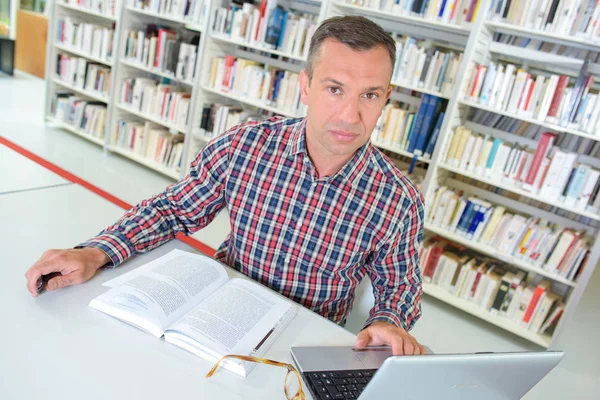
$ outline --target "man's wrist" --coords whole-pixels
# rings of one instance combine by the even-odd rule
[[[111,261],[110,257],[106,253],[100,249],[96,247],[84,247],[80,249],[80,250],[86,253],[85,256],[89,261],[92,266],[97,270]]]

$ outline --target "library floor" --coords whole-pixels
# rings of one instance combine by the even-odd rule
[[[100,147],[67,132],[46,126],[44,122],[44,96],[45,86],[44,81],[18,73],[13,77],[0,74],[0,136],[13,143],[77,176],[125,202],[133,204],[162,190],[173,181],[133,162],[112,154],[105,154]],[[600,331],[600,269],[596,269],[575,314],[554,348],[565,351],[565,356],[561,363],[528,394],[524,399],[597,399],[600,392],[600,349],[597,338]],[[436,353],[459,353],[463,352],[541,350],[539,347],[437,300],[424,295],[422,303],[423,315],[412,332],[421,342],[427,345]],[[9,181],[16,190],[40,190],[40,200],[44,201],[43,189],[67,183],[39,168],[31,168],[32,162],[0,143],[0,188]],[[224,211],[208,227],[194,235],[196,239],[215,250],[230,230],[227,215]],[[368,301],[358,301],[354,320],[359,321],[368,309]],[[114,216],[106,216],[106,226],[113,222]],[[355,332],[359,323],[347,327]],[[29,266],[17,266],[25,271]],[[28,210],[13,210],[24,213]]]

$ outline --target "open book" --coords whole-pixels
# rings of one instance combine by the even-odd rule
[[[119,278],[120,284],[92,300],[89,306],[137,327],[153,335],[201,357],[213,363],[226,354],[262,356],[275,339],[296,314],[298,307],[266,289],[259,284],[245,279],[236,278],[230,280],[224,267],[211,258],[178,250],[173,251]],[[255,364],[236,360],[225,360],[221,365],[245,378]]]

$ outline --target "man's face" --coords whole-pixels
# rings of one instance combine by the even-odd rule
[[[311,148],[316,149],[322,156],[351,156],[368,141],[385,104],[391,93],[390,81],[392,72],[389,53],[382,45],[368,51],[356,51],[345,45],[332,39],[328,39],[323,42],[314,66],[313,77],[309,86],[307,71],[301,71],[300,78],[302,100],[308,107],[306,136]]]

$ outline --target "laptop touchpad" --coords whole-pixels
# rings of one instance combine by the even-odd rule
[[[368,347],[366,350],[358,351],[354,351],[355,356],[364,364],[365,368],[371,369],[375,369],[379,368],[388,357],[392,356],[392,352],[391,349],[376,349],[368,350]]]

